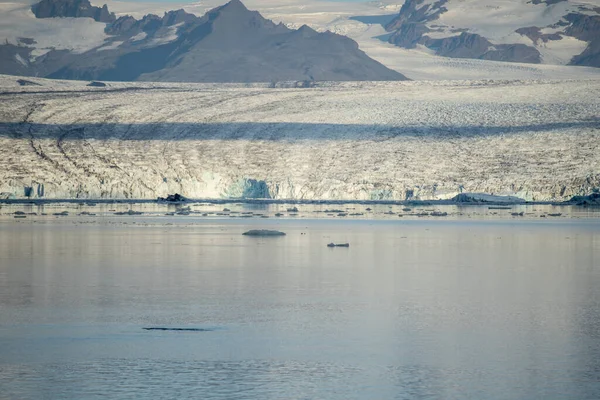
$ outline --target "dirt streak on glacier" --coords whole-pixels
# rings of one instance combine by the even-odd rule
[[[192,198],[245,198],[360,200],[446,199],[465,191],[519,196],[528,200],[563,200],[577,194],[587,194],[600,186],[600,80],[570,81],[496,81],[323,83],[314,88],[272,88],[267,85],[242,85],[115,83],[100,89],[85,87],[87,83],[35,80],[43,86],[19,87],[15,77],[0,77],[0,193],[22,199],[29,187],[34,198],[42,184],[44,198],[154,198],[176,192]]]

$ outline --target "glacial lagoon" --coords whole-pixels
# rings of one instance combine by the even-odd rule
[[[151,204],[61,204],[0,206],[0,399],[135,399],[139,398],[272,399],[599,399],[600,391],[600,210],[544,205],[520,205],[501,210],[486,207],[420,206],[404,212],[401,205],[297,205],[298,211],[288,211],[289,205],[197,204],[182,212],[179,207]],[[251,229],[272,229],[287,233],[279,237],[249,237],[241,234]],[[329,242],[350,243],[349,248],[327,248]]]

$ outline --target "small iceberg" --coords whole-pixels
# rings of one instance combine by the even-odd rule
[[[287,235],[283,232],[278,231],[274,230],[249,230],[251,231],[244,232],[243,235],[250,236],[284,236]]]
[[[171,203],[176,202],[174,203],[181,202],[187,202],[188,200],[187,198],[177,193],[173,194],[169,194],[166,198],[160,197],[156,198],[158,202],[169,202]]]
[[[430,214],[430,215],[436,217],[443,217],[448,216],[448,213],[446,212],[435,211]]]
[[[141,215],[144,213],[137,211],[135,211],[130,209],[126,212],[115,212],[114,215],[120,215],[118,216],[127,215],[131,215],[129,216],[136,215]]]
[[[592,194],[585,196],[574,196],[570,201],[571,203],[575,203],[575,205],[580,206],[599,206],[600,204],[600,193],[592,193]]]
[[[145,327],[142,329],[149,331],[166,331],[187,332],[210,332],[215,330],[216,329],[206,328],[181,328],[161,327]]]
[[[521,198],[513,196],[507,196],[493,195],[482,193],[461,193],[451,199],[453,202],[460,203],[519,203],[523,203],[526,201]]]

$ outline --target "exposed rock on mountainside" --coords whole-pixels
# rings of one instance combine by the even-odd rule
[[[101,15],[103,21],[110,22],[103,31],[106,37],[102,45],[81,53],[65,50],[50,50],[42,56],[35,56],[32,47],[25,44],[0,46],[0,72],[4,73],[65,79],[117,81],[245,82],[316,81],[406,80],[403,75],[386,67],[369,57],[349,38],[328,32],[319,33],[306,26],[293,30],[264,18],[257,12],[248,10],[239,0],[234,0],[209,12],[200,18],[181,10],[167,12],[161,17],[149,13],[140,20],[125,15],[117,19],[105,9],[89,8],[86,0],[44,0],[33,7],[36,14],[45,17],[68,16],[83,17]]]
[[[589,42],[589,43],[584,52],[574,57],[570,62],[574,65],[580,65],[600,67],[600,15],[592,15],[570,14],[565,17],[565,18],[570,24],[566,30],[566,33],[583,41]]]
[[[92,81],[86,86],[91,87],[106,87],[107,85],[105,83],[96,81]]]
[[[432,39],[424,35],[425,29],[418,37],[414,37],[410,42],[406,42],[406,38],[411,36],[406,36],[404,30],[402,28],[392,36],[395,44],[405,44],[401,47],[414,48],[418,44],[424,45],[430,49],[434,50],[437,55],[456,58],[470,58],[499,61],[509,61],[533,63],[540,63],[541,61],[539,52],[535,48],[521,44],[516,44],[492,45],[492,43],[480,35],[464,32],[457,36],[452,36],[441,39]],[[416,25],[408,25],[408,29],[419,29]]]
[[[448,11],[445,5],[449,0],[439,0],[433,3],[430,2],[424,3],[424,0],[407,0],[403,5],[397,17],[392,20],[387,24],[386,28],[391,31],[399,29],[406,24],[424,24],[438,19],[440,15]]]
[[[396,17],[385,26],[390,33],[389,42],[403,48],[427,47],[439,55],[451,57],[532,63],[570,64],[600,67],[600,8],[595,8],[588,4],[564,0],[519,0],[501,3],[485,0],[407,0]]]
[[[402,75],[387,68],[366,56],[352,40],[329,32],[319,33],[306,26],[295,31],[262,18],[259,13],[250,11],[239,0],[233,0],[229,3],[209,12],[200,20],[166,14],[162,20],[148,17],[141,21],[140,28],[148,37],[103,52],[100,56],[90,54],[53,73],[48,77],[76,79],[214,82],[256,82],[294,80],[394,80],[405,79]],[[156,46],[148,45],[167,34],[159,31],[165,27],[171,27],[172,41]],[[178,20],[184,21],[174,25],[168,25]],[[136,30],[130,31],[129,35],[140,33]],[[98,64],[98,56],[105,60]],[[154,21],[151,25],[146,20]]]
[[[42,86],[39,84],[38,83],[23,79],[18,79],[17,82],[19,85],[24,86]]]
[[[145,15],[141,20],[137,20],[129,15],[120,17],[113,23],[108,25],[105,30],[106,34],[117,36],[121,39],[132,37],[144,33],[147,35],[155,35],[162,27],[168,27],[180,24],[191,24],[196,22],[200,19],[194,15],[186,12],[182,9],[166,12],[162,18],[157,15],[151,14]],[[137,40],[143,40],[141,38]]]
[[[86,17],[93,18],[96,22],[113,23],[116,19],[115,14],[109,12],[106,3],[101,7],[92,6],[88,0],[43,0],[32,6],[32,11],[37,18],[75,17],[76,18]]]

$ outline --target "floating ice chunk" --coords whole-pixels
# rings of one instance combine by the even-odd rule
[[[250,236],[284,236],[287,235],[283,232],[278,231],[274,230],[251,230],[244,233],[243,234],[243,235]]]

